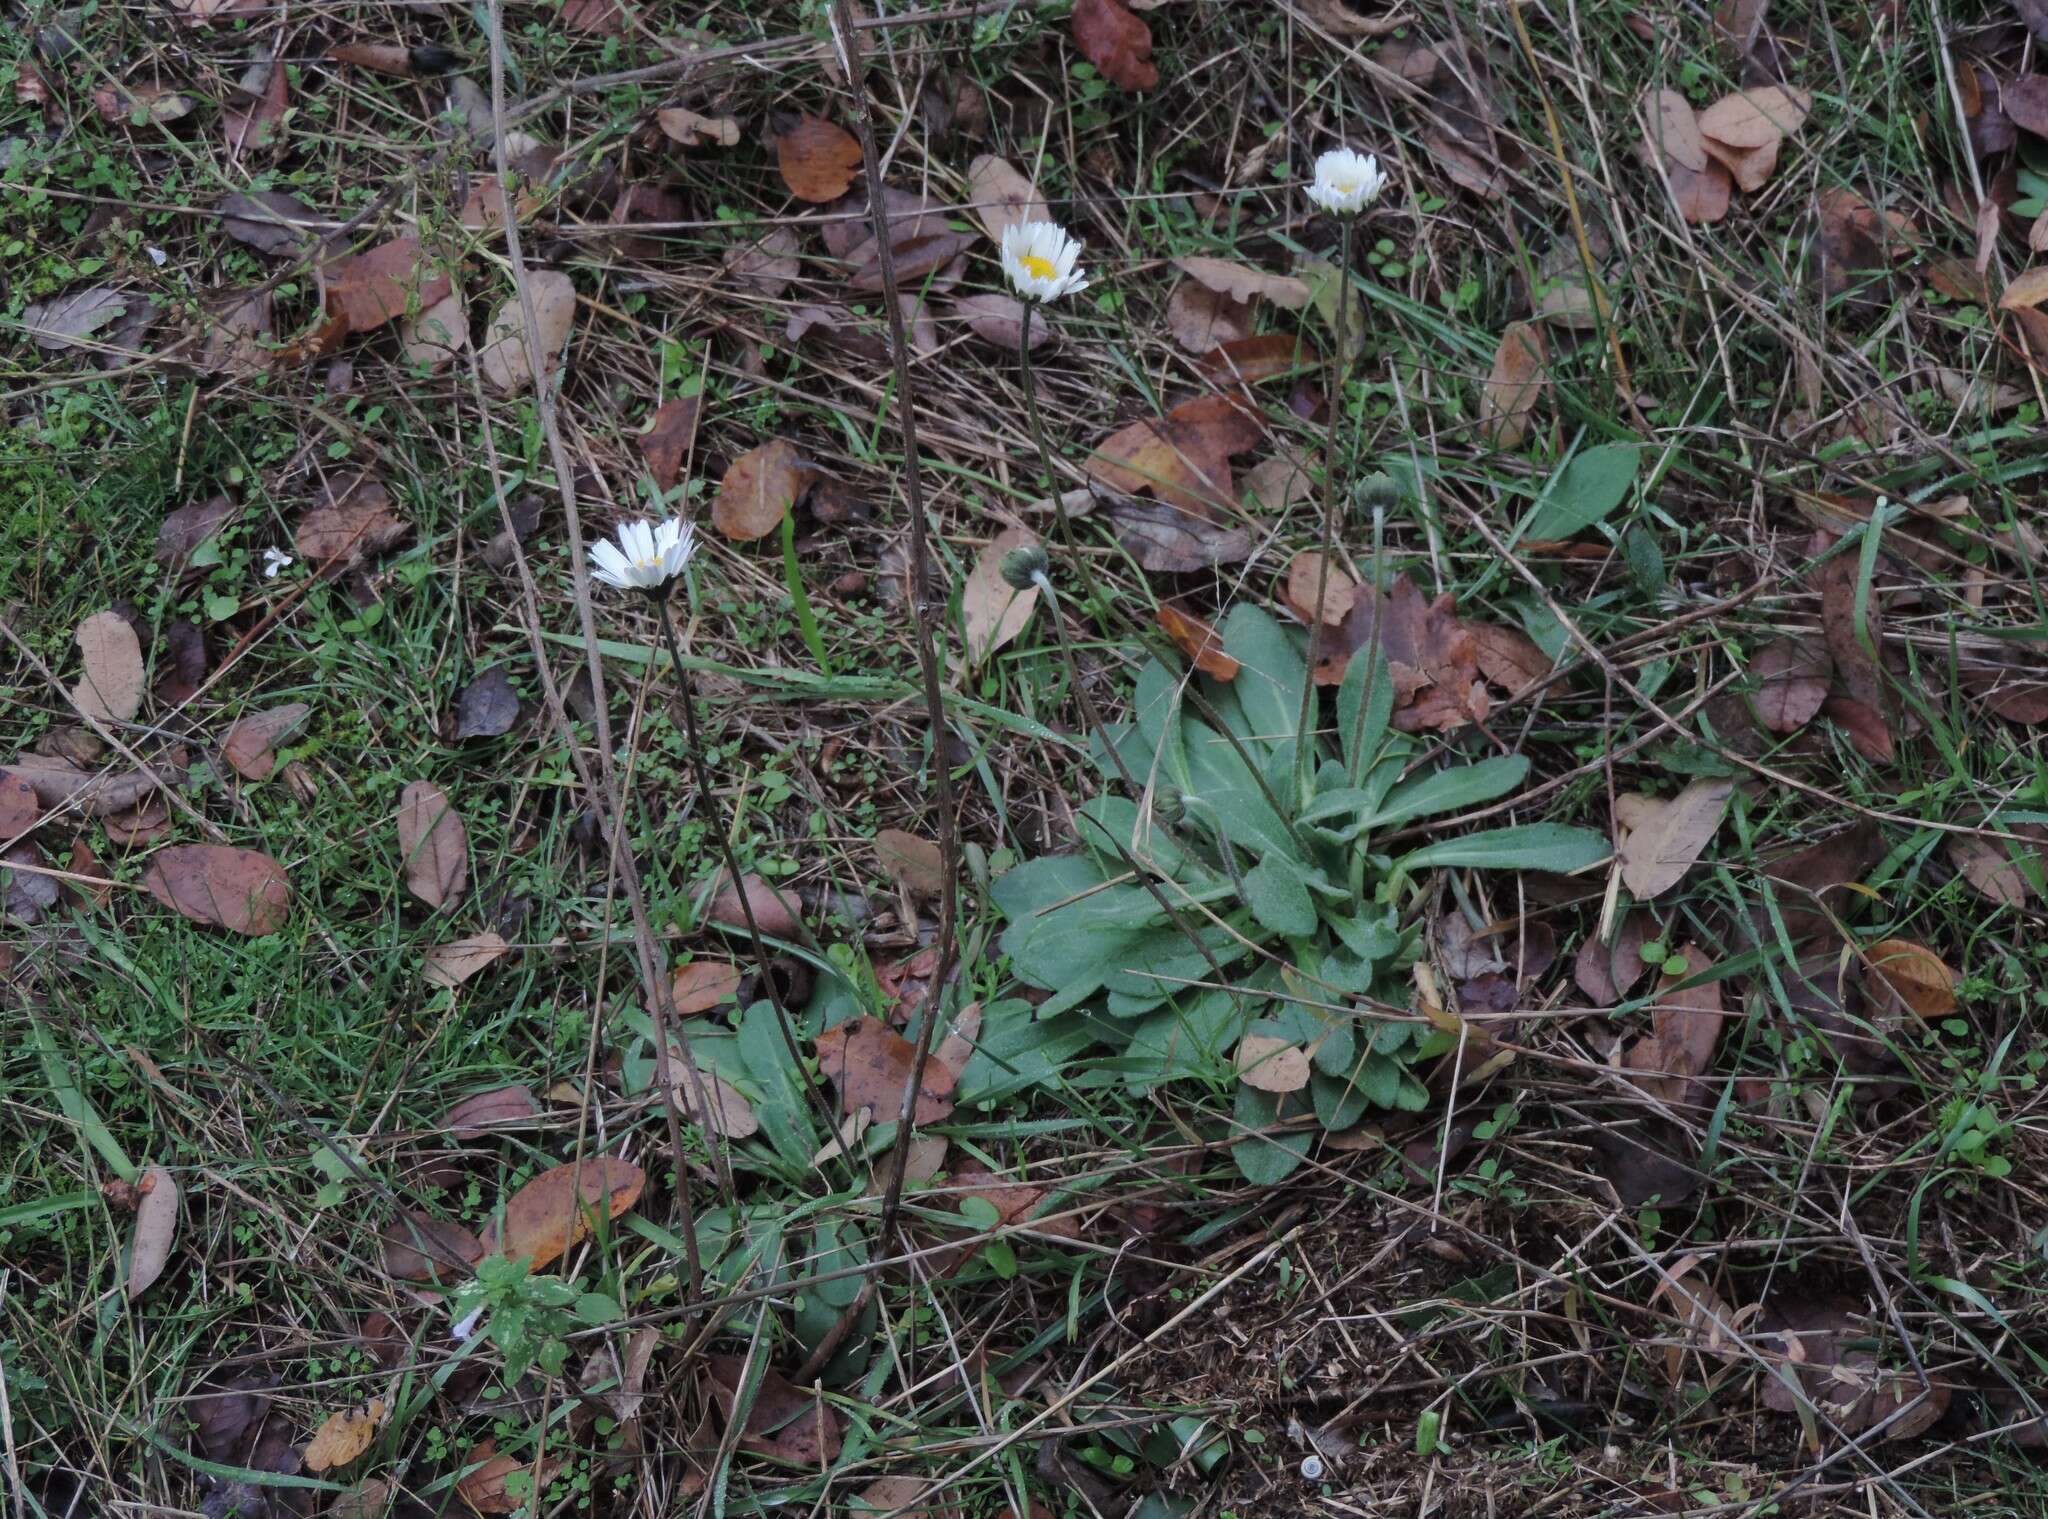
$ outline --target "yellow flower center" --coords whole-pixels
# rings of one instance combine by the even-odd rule
[[[1034,278],[1042,280],[1051,280],[1057,277],[1057,269],[1053,263],[1044,258],[1032,253],[1021,253],[1018,260],[1025,270]]]

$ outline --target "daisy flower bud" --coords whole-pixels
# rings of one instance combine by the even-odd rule
[[[1398,504],[1401,498],[1401,487],[1392,476],[1381,470],[1367,475],[1358,481],[1354,487],[1354,498],[1362,510],[1389,509]]]
[[[1004,231],[1001,242],[1001,259],[1004,271],[1017,294],[1029,301],[1044,302],[1086,289],[1088,282],[1077,266],[1083,245],[1055,223],[1039,221],[1015,223]]]
[[[1049,571],[1049,555],[1042,546],[1034,544],[1014,549],[1005,554],[1000,563],[999,571],[1004,582],[1015,591],[1021,592],[1032,588]]]
[[[1344,215],[1355,214],[1378,198],[1388,181],[1374,156],[1360,154],[1345,147],[1324,152],[1316,161],[1314,179],[1306,193],[1313,202],[1327,211]]]
[[[621,524],[614,539],[598,541],[588,552],[595,578],[618,589],[654,592],[666,587],[685,570],[697,547],[693,526],[673,517],[658,526],[642,519]]]

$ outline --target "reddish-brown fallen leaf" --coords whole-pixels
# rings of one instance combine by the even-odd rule
[[[44,810],[32,786],[26,780],[0,771],[0,847],[10,845],[40,824],[44,816]]]
[[[1035,584],[1020,590],[1010,585],[1003,575],[1003,562],[1015,551],[1038,546],[1040,539],[1026,527],[1005,528],[984,547],[962,588],[961,599],[965,651],[971,666],[979,667],[995,652],[1015,639],[1029,625],[1040,596]]]
[[[1177,344],[1190,353],[1204,355],[1223,344],[1253,336],[1255,321],[1251,304],[1214,290],[1194,279],[1184,279],[1176,284],[1169,296],[1166,309],[1167,328]]]
[[[1076,0],[1072,12],[1072,29],[1077,49],[1112,83],[1128,91],[1141,92],[1155,87],[1160,77],[1151,59],[1153,40],[1150,27],[1131,12],[1122,0]]]
[[[1711,138],[1704,140],[1706,149],[1711,158],[1725,170],[1736,188],[1748,193],[1753,193],[1767,183],[1775,169],[1782,143],[1777,139],[1754,149],[1736,149]]]
[[[1668,167],[1667,177],[1674,203],[1682,219],[1690,223],[1704,225],[1715,223],[1725,217],[1732,204],[1733,178],[1725,164],[1712,155],[1705,172],[1696,172],[1675,164]]]
[[[230,154],[239,156],[246,148],[266,146],[273,141],[288,109],[288,71],[281,58],[251,65],[242,75],[236,88],[222,104],[222,121]]]
[[[129,1303],[137,1300],[161,1277],[176,1239],[182,1215],[181,1189],[168,1171],[160,1165],[148,1165],[136,1184],[136,1220],[124,1293]]]
[[[1794,637],[1776,639],[1759,653],[1751,667],[1758,681],[1755,703],[1760,721],[1771,731],[1782,734],[1794,732],[1817,715],[1826,700],[1833,667],[1826,650]]]
[[[482,1514],[509,1514],[536,1506],[528,1482],[517,1480],[534,1476],[534,1458],[498,1453],[494,1442],[487,1439],[471,1449],[464,1463],[467,1473],[456,1484],[456,1494],[473,1509]],[[537,1479],[545,1486],[563,1464],[559,1456],[544,1456]]]
[[[345,478],[324,490],[321,502],[303,514],[293,539],[297,553],[316,569],[347,567],[390,548],[410,533],[411,525],[394,508],[387,488],[373,476],[362,472]]]
[[[859,141],[844,128],[818,117],[803,115],[776,139],[777,163],[782,179],[795,197],[814,204],[828,203],[845,193],[862,170],[863,156]]]
[[[290,911],[290,887],[282,866],[266,853],[220,845],[178,845],[159,850],[152,858],[142,883],[156,900],[192,920],[255,938],[273,933],[282,927]]]
[[[645,1173],[637,1166],[616,1157],[599,1157],[557,1166],[536,1176],[506,1201],[502,1226],[494,1224],[483,1237],[487,1254],[495,1247],[510,1259],[528,1259],[532,1271],[542,1270],[592,1232],[591,1215],[598,1211],[615,1220],[636,1203],[645,1185]]]
[[[1298,311],[1307,307],[1311,299],[1311,290],[1307,283],[1298,277],[1260,270],[1233,260],[1206,256],[1191,256],[1174,259],[1174,264],[1180,271],[1209,289],[1242,302],[1264,299],[1287,310]]]
[[[1485,678],[1512,696],[1547,678],[1555,670],[1555,663],[1527,634],[1516,628],[1461,618],[1461,626],[1474,642],[1476,664]]]
[[[456,1281],[468,1276],[485,1252],[482,1242],[471,1230],[456,1222],[436,1219],[424,1213],[409,1210],[382,1228],[384,1270],[392,1278],[403,1281]]]
[[[915,1065],[916,1046],[874,1018],[862,1016],[819,1034],[817,1044],[821,1070],[839,1091],[844,1112],[850,1114],[864,1107],[873,1109],[878,1121],[894,1121],[900,1112],[905,1089]],[[953,1111],[954,1074],[942,1064],[927,1061],[911,1118],[918,1125],[940,1122]]]
[[[1872,651],[1883,647],[1881,612],[1874,585],[1864,606],[1863,637],[1857,636],[1858,555],[1841,554],[1828,561],[1821,573],[1823,636],[1835,670],[1835,691],[1822,709],[1845,730],[1858,751],[1875,763],[1889,763],[1895,755],[1885,677]]]
[[[1302,550],[1289,563],[1285,588],[1286,605],[1302,623],[1312,625],[1319,622],[1329,626],[1340,626],[1352,603],[1356,583],[1348,572],[1316,550]]]
[[[310,714],[311,706],[302,702],[291,702],[237,719],[224,736],[221,749],[223,759],[244,779],[258,781],[265,779],[275,770],[277,762],[276,745],[296,731]]]
[[[665,492],[677,483],[683,463],[691,453],[701,409],[701,396],[672,398],[656,409],[645,432],[640,435],[638,444],[657,488]]]
[[[794,894],[774,888],[759,875],[749,874],[741,878],[745,904],[762,934],[776,938],[795,938],[800,931],[799,903]],[[747,914],[742,908],[742,897],[722,875],[719,889],[710,907],[709,916],[711,920],[728,928],[743,931],[747,928]]]
[[[1084,463],[1089,473],[1110,488],[1133,496],[1147,490],[1168,504],[1204,514],[1235,500],[1229,458],[1257,446],[1264,436],[1262,425],[1242,406],[1227,396],[1209,395],[1179,403],[1162,418],[1141,420],[1112,433]]]
[[[1171,602],[1161,602],[1158,611],[1158,620],[1161,628],[1199,671],[1221,681],[1233,681],[1241,669],[1240,662],[1224,652],[1221,638],[1212,625],[1186,612]]]
[[[302,1461],[306,1470],[319,1473],[352,1463],[367,1450],[383,1420],[386,1406],[382,1399],[372,1399],[363,1408],[339,1410],[328,1416],[316,1431],[303,1452]]]
[[[1377,641],[1387,656],[1394,690],[1394,726],[1402,732],[1445,731],[1488,717],[1492,701],[1479,675],[1478,646],[1467,624],[1457,617],[1453,598],[1447,594],[1427,602],[1405,574],[1395,576],[1383,597],[1366,581],[1353,590],[1351,605],[1340,627],[1324,641],[1335,652],[1318,663],[1314,676],[1318,684],[1340,684],[1353,653]]]
[[[2021,906],[2031,894],[2025,875],[1999,842],[1967,835],[1950,835],[1944,851],[1961,876],[1986,900],[1998,906]],[[4,841],[5,829],[0,827],[0,841]]]
[[[618,0],[565,0],[560,12],[562,24],[573,30],[600,36],[617,36],[624,30],[625,18]]]
[[[423,956],[422,975],[429,983],[447,988],[463,984],[509,952],[511,947],[498,932],[488,931],[432,947]]]
[[[427,781],[413,781],[402,792],[397,820],[398,841],[408,890],[430,907],[437,908],[457,902],[465,891],[467,875],[467,839],[462,820],[441,790]]]
[[[1721,98],[1699,115],[1698,126],[1701,135],[1739,149],[1756,149],[1771,145],[1801,128],[1811,107],[1811,97],[1801,90],[1786,84],[1771,84],[1740,90]]]
[[[841,1452],[843,1420],[831,1404],[794,1385],[771,1366],[762,1374],[738,1443],[743,1450],[780,1459],[801,1469],[815,1470],[834,1461]],[[729,1423],[737,1410],[737,1396],[750,1369],[742,1356],[708,1356],[703,1387]]]
[[[1677,90],[1667,87],[1651,91],[1645,98],[1648,146],[1660,159],[1697,172],[1705,172],[1707,164],[1707,153],[1697,116],[1690,102]]]
[[[671,983],[671,994],[675,1012],[683,1017],[701,1014],[736,996],[743,978],[740,968],[730,963],[714,960],[694,960],[674,971]]]
[[[1932,1021],[1953,1012],[1957,1006],[1956,975],[1935,951],[1912,941],[1893,937],[1865,947],[1862,954],[1872,973],[1911,1011],[1923,1021]]]
[[[1480,418],[1482,433],[1495,448],[1510,449],[1518,446],[1528,435],[1536,407],[1547,386],[1547,348],[1541,328],[1526,322],[1514,322],[1504,330],[1481,395]]]
[[[918,896],[935,897],[943,892],[946,881],[942,851],[938,844],[901,829],[890,828],[879,831],[875,838],[876,856],[884,871],[898,884]]]
[[[1696,1079],[1709,1067],[1724,1019],[1719,982],[1709,982],[1683,990],[1670,990],[1684,980],[1710,969],[1713,963],[1696,944],[1686,944],[1678,952],[1686,967],[1682,973],[1662,978],[1652,1004],[1652,1030],[1629,1048],[1622,1061],[1645,1091],[1675,1105],[1690,1101]]]
[[[1807,1402],[1841,1434],[1854,1437],[1892,1417],[1881,1438],[1887,1441],[1923,1434],[1946,1411],[1951,1390],[1939,1381],[1923,1387],[1912,1373],[1881,1370],[1873,1350],[1858,1347],[1872,1340],[1878,1329],[1861,1319],[1857,1304],[1842,1298],[1795,1299],[1788,1296],[1768,1304],[1755,1323],[1750,1342],[1772,1369],[1759,1378],[1762,1404],[1773,1411],[1792,1414]],[[1781,1369],[1800,1389],[1796,1393]]]
[[[425,309],[449,295],[453,285],[447,275],[430,273],[417,236],[403,235],[357,255],[324,265],[328,311],[344,319],[350,332],[370,331],[404,315],[408,309]]]
[[[1306,338],[1294,335],[1271,333],[1227,340],[1218,344],[1197,361],[1200,368],[1218,384],[1258,384],[1319,367],[1321,358]]]
[[[543,1109],[534,1094],[525,1085],[513,1084],[473,1094],[452,1104],[441,1121],[455,1139],[466,1142],[506,1128],[526,1126],[541,1115]]]
[[[711,510],[713,523],[724,536],[737,541],[754,541],[776,531],[796,500],[815,478],[815,472],[804,465],[794,446],[784,439],[775,439],[740,456],[727,468]]]
[[[748,1138],[760,1132],[761,1123],[753,1107],[739,1091],[713,1072],[684,1061],[678,1052],[672,1052],[670,1065],[671,1087],[681,1113],[709,1133],[731,1138]]]

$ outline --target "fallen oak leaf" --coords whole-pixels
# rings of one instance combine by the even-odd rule
[[[359,473],[325,490],[321,503],[309,509],[300,520],[293,539],[296,552],[316,569],[343,569],[394,546],[411,532],[411,524],[396,511],[387,488],[371,474]]]
[[[883,869],[898,885],[918,896],[935,897],[943,892],[945,883],[943,853],[938,844],[903,830],[890,828],[878,831],[875,841],[877,858]]]
[[[1751,667],[1759,682],[1755,700],[1759,719],[1769,731],[1782,734],[1794,732],[1819,713],[1826,700],[1833,667],[1826,650],[1791,637],[1777,639],[1759,653]]]
[[[665,493],[677,483],[684,463],[691,453],[701,412],[702,395],[671,398],[657,408],[637,442],[656,487]]]
[[[529,1088],[517,1083],[473,1094],[453,1104],[443,1116],[442,1124],[457,1141],[469,1142],[507,1128],[528,1126],[542,1115],[542,1107]]]
[[[714,960],[694,960],[674,970],[671,980],[671,996],[675,1013],[682,1016],[690,1016],[706,1012],[737,995],[743,976],[737,965]]]
[[[397,818],[398,839],[407,886],[414,896],[433,909],[451,905],[464,894],[467,876],[467,835],[462,820],[442,791],[428,781],[413,781],[402,791]]]
[[[1014,224],[1050,220],[1050,212],[1028,178],[1007,160],[996,155],[983,154],[969,164],[966,187],[968,209],[991,241],[1000,245],[1004,233]]]
[[[487,1439],[471,1449],[465,1462],[465,1473],[456,1483],[456,1494],[476,1511],[485,1514],[509,1514],[532,1506],[531,1479],[535,1477],[544,1488],[562,1466],[562,1456],[544,1456],[537,1474],[532,1459],[496,1451],[495,1442]]]
[[[529,273],[526,284],[532,303],[533,325],[529,332],[525,302],[517,292],[508,296],[486,324],[484,341],[476,356],[484,379],[501,394],[516,394],[532,387],[535,382],[533,362],[537,355],[547,374],[552,374],[563,364],[577,309],[577,298],[571,277],[558,271],[540,270]]]

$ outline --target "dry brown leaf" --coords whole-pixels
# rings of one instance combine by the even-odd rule
[[[156,900],[192,920],[255,938],[280,930],[289,914],[290,887],[282,866],[268,854],[219,845],[178,845],[159,850],[152,858],[142,882]]]
[[[222,121],[230,154],[238,155],[250,146],[265,146],[273,141],[288,109],[289,74],[283,60],[274,58],[251,63],[222,103]]]
[[[675,1012],[683,1017],[701,1014],[736,996],[743,978],[741,970],[731,963],[713,960],[694,960],[674,971],[671,983],[671,994]]]
[[[1117,528],[1120,544],[1143,569],[1158,573],[1186,574],[1223,564],[1237,564],[1248,558],[1253,544],[1246,529],[1216,522],[1207,515],[1186,510],[1166,502],[1132,498],[1113,501],[1105,513]]]
[[[2011,311],[2038,307],[2048,299],[2048,264],[2024,270],[2008,284],[1998,302],[2000,308]]]
[[[1049,210],[1027,177],[1006,159],[987,154],[976,157],[969,166],[967,177],[967,208],[992,242],[999,245],[1007,228],[1023,222],[1051,220]]]
[[[443,1116],[442,1123],[455,1140],[469,1142],[506,1128],[528,1126],[543,1113],[541,1106],[528,1087],[513,1084],[476,1093],[453,1104]]]
[[[467,836],[460,816],[439,788],[426,781],[413,781],[402,792],[397,818],[398,841],[407,885],[412,894],[433,909],[454,904],[463,896],[467,878]]]
[[[1623,882],[1638,900],[1648,901],[1677,885],[1698,859],[1720,825],[1733,792],[1732,779],[1696,779],[1668,800],[1633,794],[1617,801],[1617,817],[1629,829],[1617,848]],[[1624,811],[1622,803],[1633,803]]]
[[[862,170],[863,156],[859,141],[842,127],[819,117],[804,115],[776,139],[777,163],[782,179],[795,197],[813,204],[825,204],[844,194]]]
[[[671,398],[657,408],[638,440],[638,445],[656,487],[665,493],[677,483],[684,463],[691,454],[701,412],[702,395]]]
[[[485,932],[429,948],[423,957],[422,976],[431,984],[451,989],[462,984],[508,953],[511,947],[503,937],[494,931]]]
[[[536,353],[550,375],[561,366],[575,319],[577,300],[571,277],[558,271],[538,270],[528,275],[527,284],[532,301],[534,324],[529,344],[524,304],[517,292],[507,297],[488,322],[477,359],[484,379],[501,394],[514,394],[530,388],[535,380],[531,363]]]
[[[409,310],[430,308],[450,294],[453,286],[446,274],[430,274],[418,238],[406,234],[362,253],[319,266],[326,283],[327,310],[345,322],[347,332],[368,332],[404,315]]]
[[[799,904],[793,894],[775,889],[758,875],[748,874],[741,878],[745,908],[751,910],[754,921],[763,935],[775,938],[793,938],[800,932]],[[736,930],[745,930],[747,923],[741,895],[722,875],[719,890],[712,903],[709,914],[712,921]]]
[[[1923,1021],[1931,1021],[1945,1016],[1957,1009],[1956,975],[1934,951],[1912,941],[1893,937],[1866,947],[1862,953],[1870,969],[1894,992],[1902,1003]]]
[[[1175,267],[1207,288],[1242,302],[1264,299],[1293,312],[1306,309],[1313,294],[1306,282],[1293,276],[1268,273],[1231,260],[1204,256],[1190,256],[1173,259]]]
[[[863,1107],[873,1108],[878,1121],[893,1122],[899,1116],[906,1087],[915,1065],[916,1046],[872,1017],[862,1016],[828,1029],[816,1041],[821,1070],[839,1091],[843,1112],[849,1114]],[[953,1111],[954,1073],[945,1066],[927,1060],[911,1118],[917,1126],[940,1122]]]
[[[107,723],[125,723],[134,718],[140,708],[147,677],[139,642],[133,627],[119,614],[108,610],[85,618],[73,635],[82,655],[82,673],[69,698],[81,715]]]
[[[1764,147],[1800,130],[1811,108],[1811,97],[1803,91],[1787,84],[1772,84],[1743,89],[1721,98],[1699,115],[1698,125],[1701,135],[1739,149],[1755,149]]]
[[[1189,353],[1206,354],[1223,344],[1252,337],[1255,324],[1251,305],[1190,278],[1178,281],[1169,296],[1166,309],[1167,329],[1177,344]]]
[[[1767,183],[1777,165],[1782,139],[1776,139],[1758,148],[1745,150],[1732,148],[1714,139],[1705,139],[1706,150],[1713,160],[1726,170],[1736,187],[1747,193],[1753,193]]]
[[[942,850],[938,844],[903,830],[891,828],[879,831],[875,840],[877,858],[882,868],[897,884],[915,895],[929,898],[936,897],[943,892],[946,880]]]
[[[742,283],[770,300],[781,297],[801,273],[798,238],[793,228],[778,225],[757,240],[736,244],[728,248],[722,257],[723,266]]]
[[[534,1461],[530,1458],[498,1453],[494,1441],[486,1440],[471,1449],[464,1463],[467,1472],[456,1484],[456,1494],[479,1513],[490,1515],[507,1514],[534,1507],[533,1496],[526,1484],[513,1482],[513,1478],[534,1475]],[[545,1486],[562,1464],[560,1456],[547,1456],[542,1461],[538,1479]]]
[[[383,1420],[386,1405],[382,1399],[372,1399],[361,1409],[339,1410],[329,1415],[318,1428],[302,1454],[302,1463],[307,1470],[316,1473],[323,1472],[352,1463],[367,1450]]]
[[[799,1469],[818,1470],[836,1460],[842,1449],[843,1418],[831,1404],[798,1387],[770,1366],[761,1377],[738,1444],[743,1450],[780,1459]],[[737,1408],[737,1394],[749,1369],[744,1357],[721,1355],[706,1358],[704,1388],[729,1422]]]
[[[1227,682],[1235,679],[1241,668],[1240,662],[1223,651],[1222,638],[1211,624],[1186,612],[1171,602],[1162,602],[1158,609],[1158,620],[1162,629],[1198,670],[1218,680]]]
[[[1018,637],[1029,624],[1040,596],[1035,584],[1019,591],[1003,580],[1002,563],[1012,551],[1039,545],[1039,538],[1027,528],[1010,526],[985,545],[963,587],[961,596],[965,651],[970,668],[979,668],[992,654]]]
[[[1541,329],[1528,323],[1514,322],[1504,330],[1494,358],[1492,369],[1482,392],[1480,410],[1481,430],[1491,445],[1500,449],[1514,449],[1528,436],[1534,412],[1547,386],[1547,348]]]
[[[531,1271],[541,1271],[591,1232],[591,1213],[600,1212],[615,1220],[635,1204],[643,1191],[646,1177],[639,1167],[616,1157],[599,1157],[557,1166],[536,1176],[506,1201],[501,1229],[496,1225],[484,1236],[487,1253],[494,1244],[510,1259],[528,1259]]]
[[[165,1167],[153,1164],[145,1168],[134,1186],[138,1199],[125,1296],[130,1303],[140,1298],[163,1275],[181,1223],[182,1201],[179,1186]]]
[[[294,535],[295,551],[316,569],[345,568],[395,545],[411,531],[411,525],[394,509],[387,489],[373,476],[361,472],[324,491],[322,503],[305,512]]]
[[[1197,361],[1204,373],[1218,384],[1257,384],[1318,367],[1322,361],[1313,346],[1302,336],[1272,333],[1222,341]]]
[[[791,507],[816,476],[802,462],[794,446],[784,439],[775,439],[752,450],[732,462],[721,481],[712,512],[713,524],[728,538],[737,541],[755,541],[777,530]]]
[[[469,345],[469,326],[466,308],[460,293],[452,291],[448,295],[417,313],[408,315],[401,323],[399,336],[401,360],[409,366],[423,366],[433,372],[450,365]]]
[[[1163,502],[1209,517],[1217,506],[1235,500],[1229,458],[1257,446],[1265,434],[1257,419],[1229,397],[1214,394],[1180,403],[1160,419],[1145,419],[1113,432],[1083,463],[1089,474],[1114,490],[1133,495],[1149,490]]]
[[[1321,623],[1333,627],[1341,625],[1353,602],[1357,584],[1348,572],[1316,550],[1304,550],[1296,554],[1290,562],[1286,578],[1285,599],[1288,608],[1305,624]],[[1319,587],[1321,600],[1318,614]]]
[[[1713,963],[1696,944],[1686,944],[1677,951],[1686,968],[1681,974],[1663,976],[1652,999],[1652,1031],[1629,1048],[1622,1062],[1644,1090],[1674,1105],[1686,1103],[1697,1079],[1709,1067],[1724,1019],[1719,982],[1709,982],[1683,990],[1672,990],[1682,981],[1710,969]]]
[[[1774,641],[1760,652],[1750,668],[1759,681],[1755,702],[1760,721],[1773,733],[1793,733],[1818,714],[1826,700],[1833,665],[1825,649],[1788,636]]]
[[[1269,1093],[1292,1093],[1307,1087],[1311,1073],[1311,1061],[1307,1051],[1286,1039],[1268,1035],[1246,1034],[1239,1041],[1235,1055],[1235,1067],[1240,1078],[1245,1084]]]
[[[730,116],[711,117],[683,107],[670,107],[657,110],[656,119],[660,130],[672,140],[683,146],[734,146],[740,141],[741,131],[738,121]]]
[[[221,750],[223,759],[245,780],[260,781],[272,775],[277,765],[276,745],[296,731],[310,714],[311,706],[302,702],[292,702],[238,719],[224,735]]]
[[[467,1277],[485,1253],[482,1241],[471,1230],[454,1221],[436,1219],[422,1212],[408,1210],[382,1228],[384,1271],[395,1280],[414,1282],[452,1282]]]
[[[1076,0],[1071,15],[1072,32],[1079,51],[1112,83],[1127,91],[1142,92],[1158,84],[1158,70],[1151,60],[1153,41],[1150,27],[1134,15],[1121,0]]]
[[[1696,173],[1706,172],[1707,152],[1696,115],[1689,101],[1678,91],[1667,87],[1651,91],[1645,98],[1649,147],[1665,162],[1677,164]]]
[[[1315,471],[1321,463],[1317,455],[1304,456],[1284,446],[1280,451],[1254,465],[1244,476],[1243,503],[1248,508],[1282,513],[1296,503],[1309,499],[1315,487]]]
[[[728,1138],[743,1139],[757,1134],[761,1127],[759,1117],[745,1096],[715,1073],[700,1066],[693,1068],[677,1054],[672,1054],[670,1066],[671,1086],[679,1111],[707,1132]]]
[[[1997,906],[2021,906],[2031,893],[2024,874],[1999,842],[1967,835],[1950,835],[1944,849],[1952,864],[1980,896]],[[0,840],[4,840],[5,830],[0,828]]]

